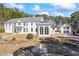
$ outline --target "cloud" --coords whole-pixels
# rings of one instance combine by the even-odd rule
[[[56,7],[60,7],[66,9],[75,9],[76,8],[76,4],[74,3],[53,3],[55,4],[50,4]]]
[[[25,7],[21,4],[18,5],[14,3],[7,3],[3,5],[8,8],[18,8],[21,12],[24,8]]]
[[[53,16],[64,16],[62,17],[66,16],[62,13],[58,12],[53,12],[53,14],[52,12]]]
[[[40,11],[40,6],[39,5],[35,5],[31,8],[35,11]]]
[[[37,12],[37,14],[41,15],[45,14],[48,15],[50,14],[46,11],[44,12]]]

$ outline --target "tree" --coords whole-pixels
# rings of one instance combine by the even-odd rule
[[[5,8],[3,4],[0,4],[0,21],[3,21],[4,19],[3,15],[4,17],[4,10]]]
[[[77,20],[79,20],[79,10],[77,11],[75,11],[75,12],[71,14],[71,23],[73,31],[78,29]]]
[[[57,16],[49,16],[50,19],[56,22],[60,22],[62,24],[68,23],[69,25],[70,21],[70,18],[69,17]]]
[[[46,20],[49,19],[49,16],[45,14],[39,15],[41,14],[36,14],[35,17],[43,17],[45,21]]]
[[[15,8],[11,9],[13,8],[7,8],[3,6],[5,5],[1,4],[0,5],[0,23],[4,22],[10,19],[18,18],[27,17],[32,17],[32,15],[26,13],[26,15],[23,11],[19,11],[19,9]]]

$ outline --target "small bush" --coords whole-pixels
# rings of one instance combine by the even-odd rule
[[[33,39],[33,34],[27,34],[26,40],[27,39]]]
[[[17,40],[15,39],[17,38],[12,38],[13,41]]]
[[[5,31],[2,27],[0,30],[0,33],[4,33]]]

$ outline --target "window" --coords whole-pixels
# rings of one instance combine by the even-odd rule
[[[63,28],[66,29],[66,27]]]
[[[14,23],[14,26],[16,26],[16,23]]]
[[[33,25],[33,23],[30,24]]]
[[[20,21],[18,24],[19,25],[21,25]]]
[[[47,27],[45,27],[45,35],[48,35],[49,33],[49,28]]]
[[[24,27],[26,25],[24,21]]]
[[[28,28],[26,28],[26,32],[28,32]]]
[[[26,32],[25,29],[25,27],[23,31]]]
[[[9,27],[11,24],[12,23],[9,23]]]
[[[37,26],[37,23],[36,24]]]
[[[69,26],[65,27],[63,28],[65,29],[69,29]]]
[[[24,32],[28,32],[28,28],[24,28],[23,32],[24,30]]]
[[[7,27],[7,22],[6,25]]]
[[[69,33],[69,31],[64,31],[64,33]]]
[[[33,28],[31,28],[31,32],[33,32]]]
[[[37,33],[37,29],[36,27],[36,31]]]
[[[40,34],[43,34],[43,27],[40,27]]]
[[[69,29],[69,27],[66,28]]]

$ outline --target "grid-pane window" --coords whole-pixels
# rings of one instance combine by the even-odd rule
[[[24,26],[26,26],[25,22],[24,21]]]
[[[6,25],[7,27],[7,22]]]
[[[40,34],[44,35],[43,34],[43,27],[40,27]]]
[[[31,23],[31,26],[33,26],[33,23]]]
[[[25,29],[25,27],[23,31],[26,32]]]
[[[28,28],[24,28],[23,32],[24,30],[24,32],[28,32]]]
[[[9,23],[9,27],[11,24],[12,23]]]
[[[69,29],[69,26],[65,27],[63,28],[65,29]]]
[[[33,28],[31,28],[31,32],[33,32]]]
[[[16,23],[14,23],[14,26],[16,26]]]
[[[48,35],[49,33],[49,27],[45,27],[45,35]]]

